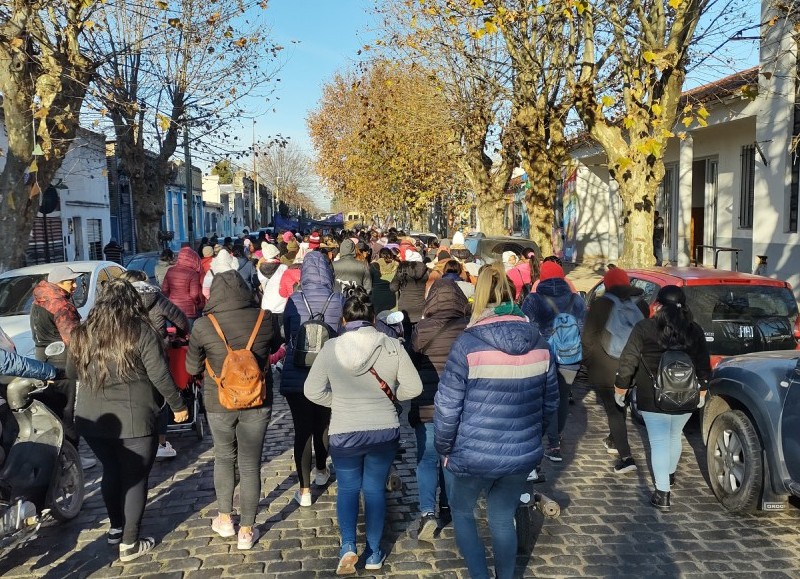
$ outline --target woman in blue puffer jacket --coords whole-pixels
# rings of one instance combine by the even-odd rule
[[[300,489],[295,493],[295,500],[303,507],[311,506],[312,500],[310,489],[312,475],[317,486],[324,486],[330,477],[327,467],[328,449],[328,429],[331,413],[330,409],[310,402],[304,395],[304,384],[310,370],[293,364],[295,340],[301,325],[311,318],[312,314],[324,313],[324,320],[337,334],[340,330],[344,302],[342,294],[334,292],[335,282],[334,271],[326,255],[318,251],[312,251],[304,257],[301,269],[300,288],[291,295],[284,310],[283,319],[287,348],[279,392],[286,397],[292,416],[294,428],[294,456],[300,485]],[[316,468],[312,471],[312,441]],[[306,307],[306,301],[311,310]]]
[[[489,578],[484,546],[478,534],[474,511],[479,496],[486,491],[489,522],[497,579],[510,579],[514,573],[517,545],[514,516],[528,474],[542,459],[542,417],[555,412],[558,406],[558,385],[555,366],[546,342],[514,303],[515,289],[500,265],[484,269],[477,280],[471,323],[453,345],[435,396],[434,431],[436,450],[442,457],[457,543],[473,579]]]

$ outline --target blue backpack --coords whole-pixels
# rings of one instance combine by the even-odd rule
[[[580,327],[574,315],[570,313],[575,297],[573,293],[564,312],[560,312],[554,302],[548,296],[542,296],[556,313],[555,317],[546,337],[550,350],[558,365],[563,366],[580,364],[582,357],[582,351]]]
[[[601,345],[603,349],[611,358],[619,359],[633,328],[640,320],[644,319],[644,315],[634,300],[630,298],[623,300],[613,294],[607,292],[603,295],[612,301],[613,306],[605,325],[601,338]]]

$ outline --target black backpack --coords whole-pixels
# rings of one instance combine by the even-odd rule
[[[698,407],[700,393],[700,384],[697,378],[695,368],[691,358],[687,352],[680,350],[667,350],[662,354],[659,364],[657,375],[653,375],[642,358],[642,364],[653,383],[655,406],[663,412],[690,412]]]
[[[299,368],[310,368],[325,343],[330,339],[336,336],[336,332],[324,321],[326,311],[334,294],[329,296],[322,311],[315,314],[306,300],[304,293],[300,291],[300,295],[310,315],[309,319],[302,323],[294,340],[293,364]]]

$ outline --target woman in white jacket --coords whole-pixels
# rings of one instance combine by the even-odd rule
[[[341,537],[341,545],[337,575],[353,574],[358,557],[356,547],[356,527],[359,511],[359,495],[364,494],[367,543],[364,554],[367,570],[380,570],[386,557],[380,546],[386,510],[385,483],[399,443],[400,427],[395,405],[398,400],[411,400],[422,392],[421,378],[400,341],[377,331],[373,325],[375,316],[371,303],[361,294],[348,299],[343,308],[344,334],[326,342],[312,367],[304,385],[305,396],[314,403],[332,408],[329,430],[329,451],[336,469],[338,485],[337,500],[337,516]]]

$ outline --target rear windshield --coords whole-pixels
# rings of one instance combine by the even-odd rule
[[[695,319],[704,330],[710,353],[724,356],[764,350],[794,349],[796,345],[793,334],[794,323],[798,315],[798,308],[793,294],[788,288],[745,284],[737,285],[684,286],[688,302]]]

